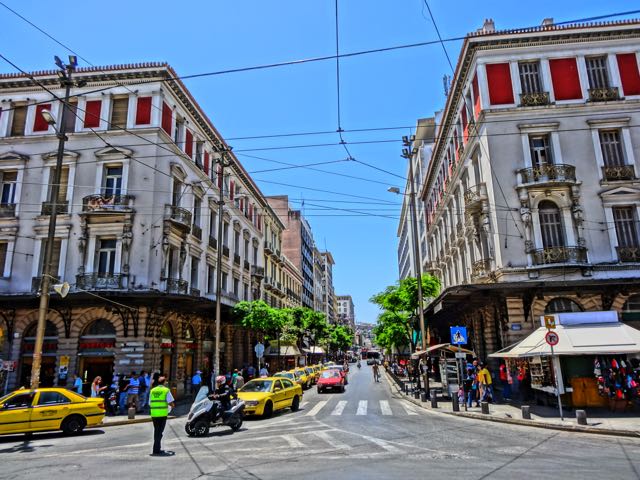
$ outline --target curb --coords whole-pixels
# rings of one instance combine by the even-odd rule
[[[472,419],[530,427],[552,430],[556,430],[577,433],[581,433],[636,438],[640,438],[640,431],[622,430],[598,428],[586,426],[577,426],[561,425],[530,420],[513,419],[494,417],[487,415],[478,414],[463,412],[449,412],[441,410],[430,409],[422,402],[406,396],[395,382],[385,370],[385,377],[390,386],[396,390],[404,399],[414,404],[431,413]]]
[[[98,424],[100,425],[89,426],[85,427],[88,429],[103,428],[107,427],[128,425],[132,424],[149,423],[153,422],[151,417],[147,417],[145,418],[131,419],[121,420]],[[171,420],[182,417],[181,415],[177,416],[169,416],[167,420]]]

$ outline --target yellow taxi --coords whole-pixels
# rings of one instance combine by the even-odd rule
[[[261,415],[266,418],[272,417],[273,412],[287,408],[294,412],[299,409],[303,394],[301,386],[295,383],[291,379],[284,377],[274,377],[276,376],[250,380],[244,386],[240,388],[237,394],[239,399],[243,400],[245,404],[244,414],[249,415]]]
[[[312,380],[308,372],[303,368],[296,368],[289,371],[299,378],[299,382],[303,389],[310,389]]]
[[[88,398],[63,388],[40,388],[35,390],[27,389],[20,389],[0,398],[0,434],[30,433],[34,432],[62,430],[66,434],[74,434],[79,433],[87,426],[99,425],[103,420],[105,413],[104,398]]]
[[[309,377],[311,381],[310,383],[314,386],[317,382],[317,381],[319,374],[317,370],[316,370],[311,366],[305,366],[307,367],[303,367]]]

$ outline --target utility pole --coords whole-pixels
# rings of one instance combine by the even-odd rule
[[[415,185],[413,167],[413,156],[417,154],[417,149],[415,146],[411,151],[409,148],[416,137],[409,138],[404,135],[402,139],[404,145],[402,157],[407,159],[409,163],[410,197],[410,208],[412,225],[413,251],[414,257],[415,273],[417,281],[418,299],[418,312],[420,325],[422,354],[426,355],[427,346],[426,329],[424,314],[424,304],[422,284],[422,273],[420,253],[418,245],[419,239],[417,221],[416,198]],[[427,397],[430,395],[429,375],[427,370],[425,377],[425,390]],[[428,355],[425,359],[429,364]],[[420,379],[420,375],[418,375],[418,380]]]
[[[220,154],[219,158],[216,162],[219,166],[217,180],[219,189],[218,212],[218,237],[216,283],[216,301],[215,324],[215,343],[213,373],[212,386],[215,386],[215,379],[220,373],[220,346],[221,324],[222,268],[223,232],[224,198],[224,168],[230,166],[231,162],[225,162],[225,156],[231,152],[231,147],[224,146],[217,152]]]
[[[50,212],[46,247],[44,252],[37,326],[36,337],[33,354],[31,374],[31,388],[35,389],[39,387],[43,345],[50,294],[51,280],[57,272],[53,272],[51,262],[53,254],[58,208],[58,198],[66,137],[66,116],[71,113],[68,108],[70,90],[73,85],[72,76],[77,64],[76,56],[69,56],[69,65],[65,65],[59,58],[55,57],[57,65],[60,69],[59,74],[61,86],[65,88],[65,95],[62,106],[60,126],[57,130],[57,136],[59,140],[57,153],[56,164],[51,185],[49,204]],[[50,112],[44,111],[43,117],[47,123],[55,128],[55,120]]]

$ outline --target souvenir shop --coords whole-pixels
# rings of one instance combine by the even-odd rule
[[[574,407],[606,407],[614,411],[640,410],[640,331],[618,321],[617,311],[562,313],[553,315],[558,343],[551,348],[545,338],[549,330],[541,319],[542,326],[520,342],[489,356],[503,359],[510,371],[514,373],[522,383],[520,388],[530,389],[537,403],[550,404],[555,402],[556,388],[561,393],[563,404]]]

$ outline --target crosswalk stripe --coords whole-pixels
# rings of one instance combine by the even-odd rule
[[[379,446],[387,451],[391,453],[400,453],[401,451],[400,449],[381,439],[367,436],[366,439]]]
[[[368,401],[364,400],[360,400],[362,401],[359,401],[357,410],[356,415],[366,415],[367,413],[367,409]]]
[[[408,405],[404,402],[402,402],[402,406],[405,411],[407,414],[408,415],[418,415],[418,414],[412,407]]]
[[[290,447],[295,448],[301,448],[306,446],[301,442],[292,435],[282,435],[282,438],[288,443]]]
[[[332,448],[345,450],[351,448],[350,446],[337,440],[328,433],[324,431],[317,431],[319,432],[314,432],[314,436],[315,435],[330,445]]]
[[[299,406],[303,409],[310,403],[307,401],[306,401],[304,402]]]
[[[305,415],[309,416],[313,416],[317,414],[327,403],[326,399],[325,401],[320,401]]]
[[[393,413],[387,400],[381,400],[380,402],[380,406],[382,414],[385,415],[392,415]]]
[[[341,415],[343,412],[348,402],[346,401],[339,401],[338,403],[332,412],[331,415]]]

